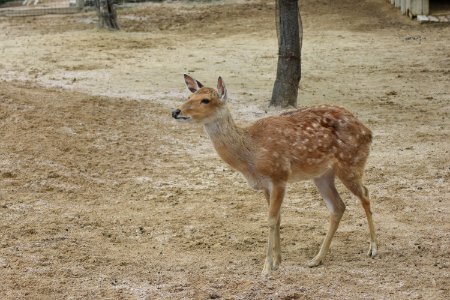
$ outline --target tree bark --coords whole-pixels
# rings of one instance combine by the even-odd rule
[[[113,0],[96,0],[97,13],[99,20],[98,24],[98,28],[103,28],[105,27],[111,30],[119,30],[120,28],[117,22],[117,16],[116,11],[114,7]]]
[[[298,0],[276,0],[276,18],[278,42],[279,49],[278,52],[278,62],[276,79],[273,90],[270,106],[279,106],[284,107],[293,106],[297,106],[297,101],[298,89],[301,76],[301,51],[303,31],[300,13],[299,9]]]

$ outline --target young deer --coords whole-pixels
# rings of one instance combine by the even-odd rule
[[[263,273],[267,273],[278,268],[281,261],[280,246],[280,209],[285,193],[287,182],[297,180],[313,180],[323,198],[330,213],[330,222],[328,232],[317,255],[307,264],[311,267],[320,265],[326,255],[345,209],[345,205],[337,192],[334,182],[336,175],[350,191],[360,199],[367,217],[370,233],[370,246],[368,255],[372,257],[377,254],[377,244],[367,188],[362,184],[362,178],[372,138],[371,131],[344,108],[333,106],[323,106],[300,109],[279,115],[259,119],[249,127],[241,128],[236,125],[226,105],[227,93],[224,82],[219,76],[217,90],[206,87],[188,75],[184,75],[187,87],[193,93],[181,107],[172,111],[173,118],[185,121],[192,121],[203,125],[220,157],[233,168],[241,172],[254,189],[263,191],[269,206],[268,213],[269,236],[265,263]]]

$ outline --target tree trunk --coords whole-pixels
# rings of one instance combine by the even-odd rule
[[[278,42],[279,49],[278,52],[278,59],[277,74],[270,103],[270,106],[279,106],[283,107],[292,106],[297,106],[297,101],[298,89],[301,76],[301,50],[303,31],[300,13],[299,11],[298,0],[276,0],[276,18]]]
[[[117,16],[116,11],[114,7],[113,0],[96,0],[97,14],[99,19],[98,28],[103,28],[105,27],[111,30],[116,30],[120,29],[118,24],[117,21]]]

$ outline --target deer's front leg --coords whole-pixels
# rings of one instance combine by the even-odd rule
[[[281,184],[274,184],[271,191],[270,195],[268,219],[269,230],[267,250],[265,264],[264,263],[263,273],[267,274],[276,269],[279,265],[281,261],[280,244],[280,209],[285,192],[285,183]],[[273,262],[275,257],[275,263]]]
[[[281,213],[279,213],[278,216],[278,220],[275,229],[275,237],[273,245],[273,256],[272,254],[273,262],[273,270],[277,270],[279,266],[281,263],[281,257],[280,236],[280,229],[281,217]],[[270,192],[268,189],[264,190],[264,194],[268,205],[270,208]]]
[[[273,270],[277,270],[279,266],[281,263],[281,255],[280,236],[280,229],[281,217],[281,213],[279,213],[275,230],[274,246],[273,251]]]

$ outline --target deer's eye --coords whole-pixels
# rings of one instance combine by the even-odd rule
[[[203,104],[207,104],[211,101],[210,100],[205,98],[206,99],[202,99],[201,102]]]

